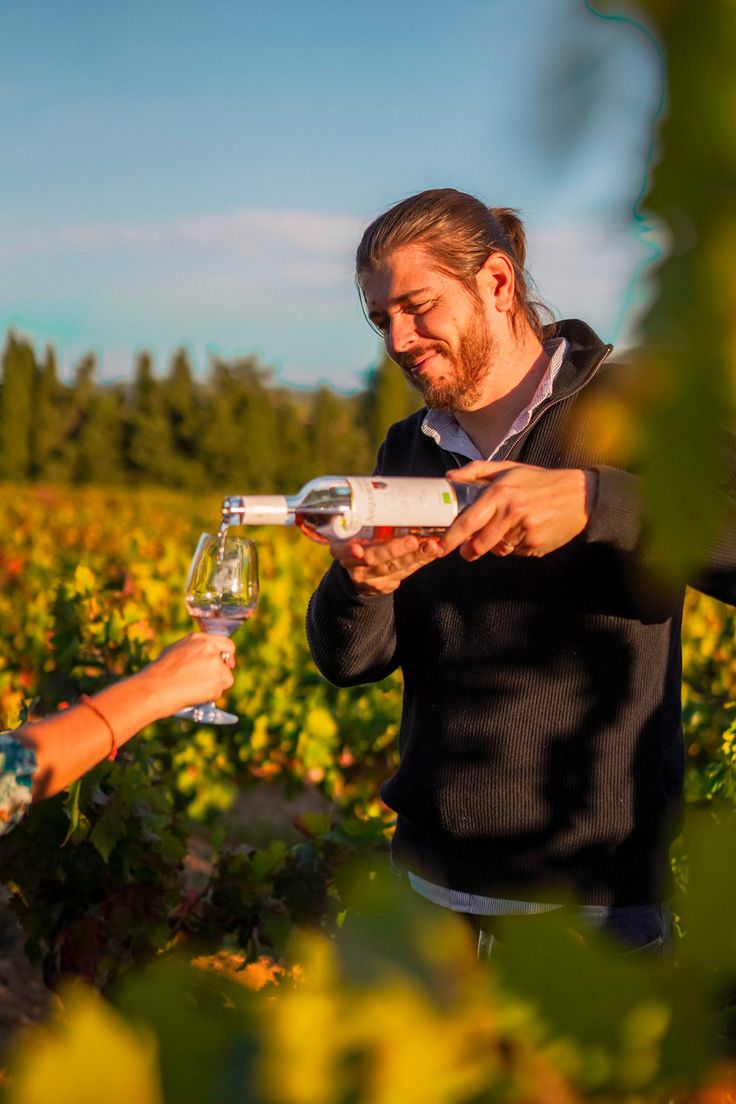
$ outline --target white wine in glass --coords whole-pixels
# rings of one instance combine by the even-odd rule
[[[202,631],[218,635],[229,636],[255,612],[258,596],[258,567],[256,545],[248,539],[221,534],[213,535],[204,533],[199,539],[190,568],[186,585],[185,601],[187,609]],[[235,724],[239,717],[220,709],[212,702],[180,709],[174,716],[208,724]]]

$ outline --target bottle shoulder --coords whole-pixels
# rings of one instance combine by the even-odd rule
[[[349,501],[351,496],[351,490],[347,477],[337,476],[322,476],[311,480],[303,486],[297,496],[288,500],[302,505],[306,504],[315,505]]]
[[[459,510],[462,510],[471,504],[490,487],[487,483],[479,483],[459,482],[451,481],[451,485],[454,490]]]

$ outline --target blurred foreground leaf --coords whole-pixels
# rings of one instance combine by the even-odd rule
[[[723,482],[720,428],[732,424],[736,401],[736,269],[732,263],[736,246],[736,144],[733,139],[736,110],[736,9],[731,0],[642,0],[638,6],[611,2],[596,5],[605,12],[644,17],[659,44],[668,91],[643,205],[660,238],[664,258],[653,277],[656,295],[641,325],[640,368],[648,382],[646,399],[640,409],[644,489],[657,561],[670,579],[683,580],[705,559],[707,546],[721,523],[728,501],[718,492]]]
[[[53,1025],[48,1028],[34,1030],[17,1052],[13,1065],[8,1100],[13,1104],[101,1104],[163,1104],[157,1065],[157,1049],[151,1032],[132,1029],[91,989],[78,985],[64,995],[64,1008]]]
[[[143,1023],[155,1032],[159,1044],[161,1076],[167,1104],[220,1104],[224,1101],[248,1102],[261,1096],[251,1096],[247,1087],[254,1081],[253,1066],[257,1034],[251,993],[227,976],[194,968],[181,961],[171,959],[154,965],[122,982],[114,994],[115,1007],[134,1025]]]
[[[714,1021],[703,990],[679,973],[670,957],[622,954],[621,948],[591,933],[584,942],[571,931],[564,909],[537,917],[508,922],[502,930],[496,964],[502,983],[510,993],[531,1003],[543,1021],[548,1053],[562,1070],[587,1090],[640,1091],[660,1084],[689,1083],[708,1067],[713,1058],[715,1042]]]

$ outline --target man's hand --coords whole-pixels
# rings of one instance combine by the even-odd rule
[[[330,550],[334,558],[345,568],[356,588],[362,593],[374,595],[387,595],[396,590],[401,581],[438,557],[441,553],[439,540],[434,538],[418,538],[412,535],[364,545],[354,541],[330,544]]]
[[[588,523],[596,490],[596,473],[577,469],[548,469],[512,462],[476,461],[446,474],[452,481],[487,482],[490,489],[461,513],[441,540],[442,555],[460,547],[460,553],[466,560],[474,560],[489,552],[500,556],[515,555],[540,557],[566,544],[582,531]]]

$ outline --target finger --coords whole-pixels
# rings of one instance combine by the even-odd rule
[[[344,567],[347,568],[357,565],[363,561],[365,554],[364,547],[356,542],[331,542],[329,545],[330,552],[334,559]]]
[[[504,536],[504,541],[510,543],[516,547],[522,544],[525,538],[525,532],[522,525],[516,525],[516,526],[508,530]]]
[[[503,550],[502,554],[507,555],[515,552],[515,546],[503,540],[504,526],[494,520],[474,535],[460,547],[460,555],[469,562],[477,559],[499,547]]]
[[[225,656],[232,657],[235,651],[235,646],[233,642],[229,637],[218,634],[199,634],[200,638],[206,641],[206,647],[215,655],[223,661]]]
[[[474,527],[475,529],[460,546],[460,553],[466,560],[474,560],[502,545],[502,550],[506,555],[513,551],[515,547],[506,537],[510,527],[506,510],[502,508],[484,525]]]
[[[492,490],[477,498],[476,502],[460,513],[441,539],[440,544],[443,556],[447,554],[466,542],[477,532],[491,522],[498,515],[500,508],[500,502]],[[504,536],[505,531],[499,519],[498,530],[494,544]]]
[[[509,502],[502,496],[497,512],[486,525],[479,527],[461,548],[461,555],[468,560],[474,560],[491,551],[499,544],[503,544],[506,555],[515,550],[515,541],[508,535],[522,528],[520,520],[521,516],[521,508]]]
[[[416,540],[417,547],[413,551],[409,551],[387,562],[393,565],[394,571],[400,573],[410,573],[436,559],[441,554],[440,541],[431,537],[422,541]]]
[[[375,542],[364,547],[364,561],[367,566],[377,566],[394,562],[398,563],[403,559],[408,560],[418,552],[420,544],[418,539],[414,534],[381,542]]]
[[[387,559],[382,558],[377,562],[365,565],[356,569],[353,573],[356,578],[366,582],[379,578],[396,578],[400,580],[436,559],[440,552],[438,543],[434,542],[423,546],[414,552]]]
[[[218,697],[233,685],[234,679],[232,672],[228,668],[223,668],[222,674],[219,681],[219,685],[212,696]]]
[[[519,466],[516,462],[508,461],[484,461],[476,460],[456,469],[452,469],[446,472],[446,478],[452,481],[473,482],[491,480],[499,473]]]
[[[405,555],[410,555],[416,552],[419,542],[414,535],[410,535],[386,541],[360,544],[356,542],[335,542],[329,546],[334,557],[344,567],[348,569],[362,565],[371,566],[398,559]]]
[[[502,558],[506,557],[515,553],[517,546],[506,540],[502,540],[490,550],[495,555]]]
[[[441,554],[438,542],[433,540],[422,543],[421,548],[415,553],[391,560],[382,561],[380,564],[355,568],[349,573],[354,584],[360,591],[384,594],[392,593],[404,579],[433,561]]]
[[[523,527],[519,525],[507,531],[500,542],[490,549],[493,554],[501,557],[505,557],[513,554],[518,555],[526,554],[522,550],[524,542],[524,534]]]

